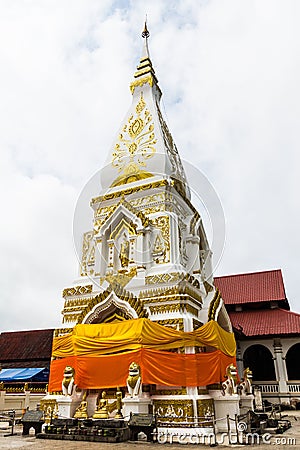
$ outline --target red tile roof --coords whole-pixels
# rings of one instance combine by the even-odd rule
[[[278,308],[274,309],[235,312],[228,312],[233,326],[240,331],[246,336],[268,336],[294,334],[300,334],[300,314],[299,314]]]
[[[43,330],[36,330],[12,332],[5,332],[0,334],[0,363],[6,368],[9,363],[10,367],[28,367],[28,363],[32,367],[38,367],[35,365],[39,363],[39,367],[44,367],[45,363],[50,362],[52,349],[53,329],[47,329]],[[40,364],[44,361],[44,365]]]
[[[252,303],[266,301],[274,301],[285,300],[286,296],[284,286],[281,270],[273,270],[269,271],[231,275],[214,278],[215,285],[219,288],[223,299],[226,305],[233,304],[239,304]]]

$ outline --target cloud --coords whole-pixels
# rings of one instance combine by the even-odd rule
[[[64,184],[52,175],[38,175],[30,178],[14,168],[12,161],[6,160],[1,167],[0,188],[2,195],[2,209],[0,241],[1,255],[0,264],[1,276],[1,329],[47,328],[59,323],[62,306],[62,302],[60,298],[61,288],[67,280],[73,280],[77,274],[72,238],[72,214],[76,199],[76,191],[72,186]]]
[[[217,275],[282,267],[289,299],[294,309],[299,311],[297,280],[300,220],[298,194],[299,190],[299,131],[298,120],[300,111],[299,8],[298,2],[250,1],[201,1],[177,0],[166,2],[154,0],[146,8],[144,1],[73,0],[71,9],[68,1],[36,2],[8,2],[2,5],[0,25],[4,37],[0,43],[2,67],[0,78],[0,95],[1,195],[2,219],[0,224],[1,274],[1,329],[17,329],[59,326],[62,305],[61,290],[72,283],[77,274],[77,262],[72,245],[72,220],[76,199],[88,179],[102,166],[121,121],[131,101],[129,85],[140,56],[141,44],[140,33],[147,12],[150,31],[150,52],[163,94],[163,104],[170,128],[182,157],[204,172],[219,194],[225,211],[227,239],[226,249]]]

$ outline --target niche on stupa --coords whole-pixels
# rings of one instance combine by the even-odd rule
[[[150,248],[152,263],[158,264],[167,263],[170,261],[170,220],[169,216],[165,215],[166,216],[159,216],[151,219],[151,233]]]
[[[143,228],[142,221],[134,211],[130,211],[124,204],[120,204],[102,225],[97,234],[96,238],[99,243],[99,250],[101,257],[101,268],[100,272],[102,276],[113,275],[120,273],[127,273],[137,266],[137,257],[136,257],[138,241],[138,236]]]

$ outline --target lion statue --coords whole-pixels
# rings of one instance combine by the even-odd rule
[[[128,391],[131,397],[133,397],[138,396],[141,392],[142,387],[141,378],[141,373],[140,366],[136,362],[132,362],[129,367],[129,375],[127,379],[127,385]]]
[[[236,386],[237,378],[237,371],[236,367],[232,364],[231,364],[227,366],[226,371],[226,376],[227,380],[222,383],[222,391],[223,395],[232,395],[237,393],[237,384]]]
[[[75,372],[74,368],[70,366],[66,366],[64,370],[64,376],[62,382],[62,389],[63,395],[67,396],[71,396],[73,392],[75,380],[74,381]]]
[[[241,395],[248,395],[252,393],[252,382],[251,384],[252,378],[252,372],[248,366],[245,370],[244,368],[243,376],[243,380],[239,385],[240,396]]]

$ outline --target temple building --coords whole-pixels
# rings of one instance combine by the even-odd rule
[[[240,375],[245,367],[250,367],[253,373],[253,384],[261,389],[264,398],[272,402],[290,402],[291,399],[300,398],[300,386],[299,382],[300,372],[300,315],[291,311],[286,294],[281,269],[261,272],[215,277],[214,282],[221,292],[233,326],[235,330],[237,345],[237,364]]]

